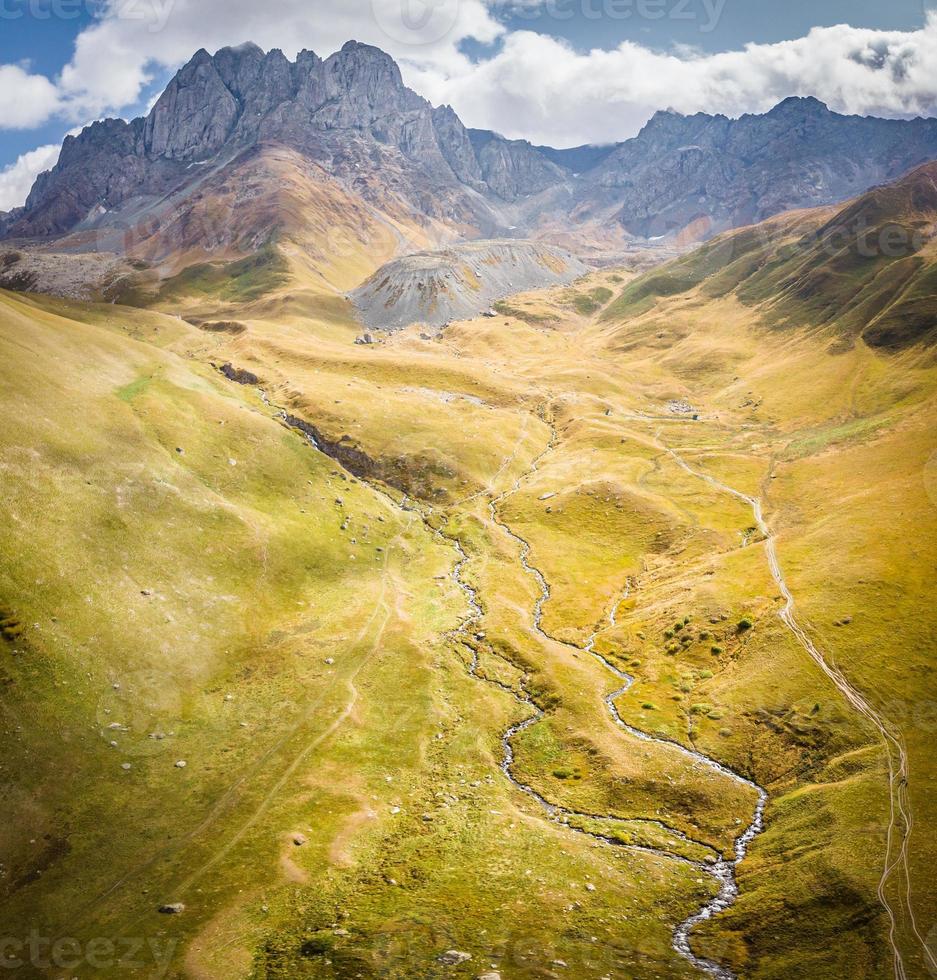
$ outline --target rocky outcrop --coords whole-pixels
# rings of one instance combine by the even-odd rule
[[[350,295],[362,320],[369,327],[385,330],[397,330],[417,323],[440,328],[451,320],[471,318],[484,313],[497,301],[516,293],[547,286],[569,283],[589,271],[584,264],[563,250],[540,243],[514,240],[472,242],[433,252],[416,253],[386,264]]]
[[[144,128],[144,146],[147,157],[193,162],[213,157],[224,146],[237,123],[240,107],[232,91],[228,88],[211,56],[203,49],[176,75],[155,105],[146,120]]]
[[[610,213],[632,234],[648,238],[677,233],[698,223],[696,238],[705,238],[721,230],[751,224],[790,209],[819,206],[849,199],[879,184],[895,180],[914,167],[937,156],[937,119],[889,120],[835,114],[815,98],[791,98],[764,115],[746,115],[736,120],[702,113],[687,117],[673,112],[657,112],[637,137],[617,147],[581,181],[576,197],[580,215]]]
[[[226,162],[240,152],[264,143],[278,143],[300,150],[334,176],[356,184],[358,191],[379,201],[383,191],[397,195],[417,213],[470,225],[483,225],[491,219],[468,191],[487,193],[467,132],[451,110],[436,110],[404,85],[399,69],[391,57],[374,47],[352,42],[325,60],[306,50],[292,63],[277,49],[266,54],[254,45],[223,49],[213,56],[202,49],[179,71],[145,119],[102,121],[65,141],[58,166],[38,179],[22,214],[6,222],[11,236],[46,239],[92,224],[132,199],[137,204],[198,181],[203,168]]]
[[[529,142],[521,140],[508,140],[496,134],[486,131],[472,130],[471,141],[476,154],[483,179],[492,192],[505,201],[515,201],[520,197],[545,191],[564,181],[571,174],[563,168],[552,162]]]

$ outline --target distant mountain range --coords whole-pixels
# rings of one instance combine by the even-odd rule
[[[466,128],[450,106],[435,107],[405,86],[395,61],[377,48],[351,42],[325,60],[305,50],[292,63],[278,50],[265,53],[255,45],[198,53],[177,74],[146,118],[98,121],[64,143],[58,166],[38,178],[25,207],[0,218],[0,232],[8,239],[47,241],[71,235],[70,247],[89,247],[102,230],[134,228],[134,242],[164,233],[170,214],[176,240],[148,251],[152,254],[196,248],[250,253],[276,233],[280,222],[271,211],[248,230],[215,223],[210,236],[183,215],[207,212],[205,197],[272,146],[302,157],[314,180],[330,181],[378,220],[421,230],[418,246],[479,237],[535,237],[572,247],[597,242],[695,241],[790,210],[841,202],[937,157],[937,119],[901,121],[838,115],[813,98],[790,98],[766,114],[738,118],[658,112],[635,138],[613,146],[557,150]],[[276,186],[257,192],[275,198]]]

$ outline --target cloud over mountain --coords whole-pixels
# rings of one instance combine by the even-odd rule
[[[52,168],[58,160],[61,148],[59,144],[44,145],[22,155],[13,163],[0,171],[0,211],[8,211],[23,204],[33,184],[38,173]]]

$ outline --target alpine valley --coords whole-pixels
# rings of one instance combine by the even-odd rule
[[[655,114],[632,140],[558,150],[475,130],[407,88],[392,58],[352,41],[327,58],[244,46],[195,54],[142,119],[99,121],[65,140],[57,166],[38,178],[24,207],[0,216],[0,934],[49,938],[43,959],[8,943],[0,953],[21,977],[300,978],[845,978],[913,980],[937,975],[935,593],[937,550],[937,120],[841,116],[813,98],[789,98],[764,115]],[[52,955],[62,937],[88,955],[73,970]]]

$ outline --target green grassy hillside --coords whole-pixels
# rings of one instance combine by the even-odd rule
[[[843,344],[861,336],[870,347],[901,351],[920,343],[932,346],[937,340],[937,309],[933,301],[937,279],[932,231],[937,211],[937,165],[927,164],[894,185],[876,189],[843,208],[785,215],[764,224],[721,236],[684,259],[641,278],[627,287],[606,313],[609,318],[647,312],[657,299],[686,294],[698,287],[705,297],[716,299],[732,295],[759,314],[762,323],[777,327],[822,328]]]

